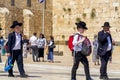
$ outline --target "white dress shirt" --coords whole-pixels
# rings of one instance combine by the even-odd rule
[[[78,45],[79,40],[83,38],[78,35],[77,34],[81,34],[79,32],[76,34],[75,33],[74,38],[72,44],[73,42],[74,48],[73,47],[74,51],[81,51],[82,47],[82,43],[79,43]],[[78,39],[78,37],[79,37],[79,38]]]
[[[37,46],[37,37],[33,35],[30,39],[30,41],[29,41],[31,44],[31,46]]]
[[[107,51],[113,50],[112,49],[112,44],[110,38],[110,36],[107,37],[108,42],[108,46]],[[108,33],[106,32],[104,31],[104,33]]]
[[[15,33],[16,38],[15,42],[16,40],[14,48],[13,49],[13,50],[17,50],[21,49],[21,38],[20,33]]]
[[[110,38],[110,37],[111,36],[107,37],[108,42],[108,46],[107,51],[110,51],[112,48],[112,44]]]

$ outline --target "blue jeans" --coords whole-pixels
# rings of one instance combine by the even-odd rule
[[[53,52],[49,52],[48,55],[48,60],[54,61],[53,60],[53,54],[54,56]]]

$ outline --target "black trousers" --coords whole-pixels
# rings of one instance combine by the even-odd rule
[[[13,57],[12,62],[13,66],[15,61],[17,62],[18,69],[20,73],[20,75],[24,75],[25,73],[23,66],[23,60],[22,51],[20,50],[14,50],[11,56]],[[13,75],[13,69],[12,69],[8,71],[9,73],[9,75]]]
[[[110,51],[106,52],[106,54],[104,56],[100,56],[101,63],[100,72],[100,76],[108,76],[107,73],[107,66],[109,59],[111,55],[111,51]]]
[[[75,53],[75,54],[74,58],[75,56],[74,63],[72,70],[71,79],[76,80],[76,72],[79,66],[80,61],[84,66],[84,69],[86,77],[86,79],[90,79],[91,78],[90,75],[89,69],[89,65],[87,57],[82,54],[80,53],[82,52],[79,52]]]

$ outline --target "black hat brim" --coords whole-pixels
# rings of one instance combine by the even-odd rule
[[[103,26],[101,27],[106,27],[111,28],[111,26]]]
[[[9,28],[14,28],[18,25],[21,27],[23,24],[24,23],[16,23],[18,24],[14,24]]]
[[[88,28],[87,27],[83,28],[87,30]]]
[[[79,25],[79,23],[74,23],[76,24],[78,28],[82,28],[87,30],[88,29],[85,25],[85,27]]]

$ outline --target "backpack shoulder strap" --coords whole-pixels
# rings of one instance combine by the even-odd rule
[[[78,37],[77,42],[80,38],[81,37],[83,36],[78,33],[75,33],[74,36],[77,35],[78,35]]]

